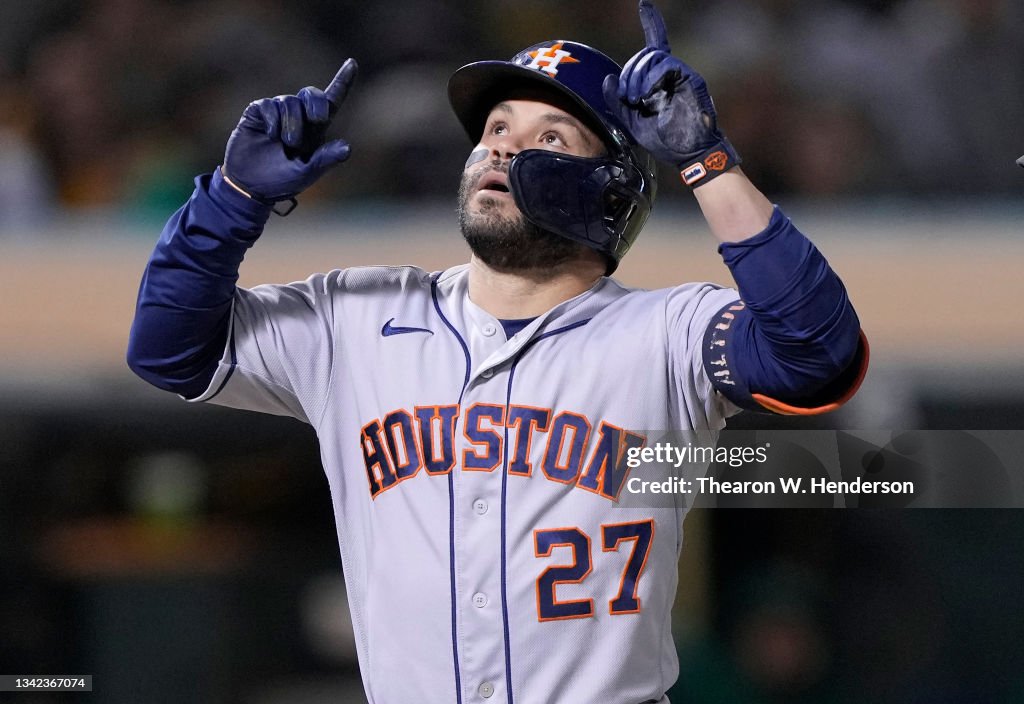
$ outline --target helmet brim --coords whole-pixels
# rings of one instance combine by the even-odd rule
[[[448,96],[452,109],[473,143],[478,143],[482,136],[488,116],[495,105],[505,100],[520,99],[538,100],[554,105],[578,118],[608,146],[614,145],[616,140],[603,120],[587,103],[571,90],[542,72],[505,61],[480,61],[463,66],[452,75],[448,83]]]

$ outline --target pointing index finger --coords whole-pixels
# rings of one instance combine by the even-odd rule
[[[331,104],[332,108],[332,112],[343,102],[356,77],[358,70],[358,66],[356,62],[353,58],[349,58],[343,64],[333,79],[324,91],[325,96]]]
[[[670,51],[665,23],[660,11],[656,8],[650,0],[640,0],[639,7],[640,20],[643,28],[646,46],[650,48],[667,52]]]

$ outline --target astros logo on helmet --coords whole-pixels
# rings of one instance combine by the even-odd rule
[[[563,42],[559,42],[551,46],[539,48],[529,53],[532,61],[525,67],[544,71],[553,76],[558,73],[558,64],[564,61],[566,63],[579,63],[578,59],[572,57],[570,52],[562,49]]]

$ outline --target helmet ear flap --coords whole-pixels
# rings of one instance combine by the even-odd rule
[[[604,204],[605,220],[608,225],[617,231],[621,229],[619,223],[627,222],[635,213],[638,206],[635,200],[635,194],[629,192],[618,181],[612,181],[607,186],[604,195]]]
[[[536,149],[522,151],[513,158],[509,170],[509,186],[518,207],[528,220],[541,228],[584,245],[606,255],[616,264],[635,240],[650,212],[654,194],[654,180],[628,161],[607,156],[589,158]]]

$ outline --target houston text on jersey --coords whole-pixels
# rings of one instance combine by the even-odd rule
[[[458,463],[463,471],[492,471],[501,465],[507,466],[508,475],[530,477],[537,469],[547,480],[572,485],[616,501],[629,472],[626,459],[630,449],[643,447],[647,438],[602,421],[596,424],[580,413],[525,406],[478,403],[464,409],[460,425],[467,444],[457,459],[455,437],[460,411],[459,405],[417,406],[412,411],[397,409],[362,426],[360,439],[371,496],[374,497],[425,470],[428,475],[446,475]],[[543,451],[537,456],[530,451],[535,443],[543,443]]]

